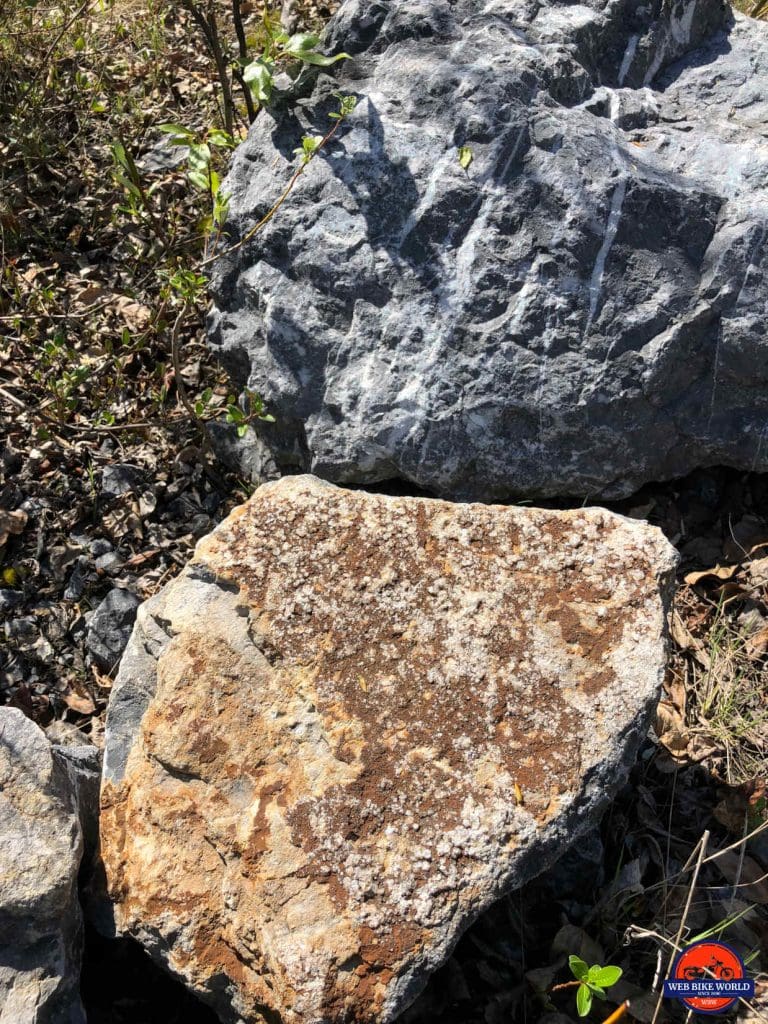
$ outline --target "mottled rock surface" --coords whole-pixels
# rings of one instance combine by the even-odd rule
[[[207,1000],[225,1021],[387,1022],[413,999],[471,921],[496,898],[540,872],[593,824],[630,763],[657,699],[664,666],[664,616],[676,555],[658,530],[597,508],[564,512],[464,504],[345,491],[307,476],[266,484],[199,545],[186,571],[142,607],[109,703],[102,795],[102,850],[118,929],[132,934]]]
[[[0,710],[0,1024],[85,1024],[79,997],[79,981],[82,932],[81,914],[77,897],[77,875],[83,846],[76,804],[67,770],[57,757],[44,733],[18,710],[4,708]]]
[[[283,190],[302,133],[326,132],[334,88],[359,96],[358,107],[333,144],[308,170],[267,228],[218,264],[209,337],[234,379],[266,395],[278,424],[262,428],[279,461],[340,483],[403,478],[441,496],[495,499],[519,495],[626,495],[648,480],[674,477],[704,464],[768,470],[768,289],[765,278],[768,212],[768,25],[735,15],[719,0],[590,0],[582,4],[531,0],[344,0],[328,32],[327,51],[353,54],[299,103],[260,117],[237,152],[228,182],[231,236],[241,238]],[[458,147],[470,146],[474,160],[466,172],[458,161]]]

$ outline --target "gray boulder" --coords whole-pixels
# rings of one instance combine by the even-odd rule
[[[523,494],[625,496],[647,480],[674,477],[704,464],[768,470],[768,295],[763,270],[768,239],[768,26],[734,14],[719,0],[591,0],[581,3],[452,0],[345,0],[328,30],[327,51],[352,53],[334,75],[321,74],[310,96],[260,117],[237,152],[228,181],[231,241],[239,240],[274,203],[287,181],[302,134],[326,132],[336,89],[358,96],[357,108],[336,138],[310,166],[269,226],[215,266],[209,339],[237,384],[263,393],[278,423],[261,429],[283,469],[302,468],[339,483],[402,478],[442,496],[505,499]],[[474,160],[464,171],[457,148],[467,146]]]
[[[0,708],[0,1021],[4,1024],[84,1024],[85,1020],[78,993],[83,924],[77,897],[77,875],[83,848],[76,801],[66,767],[59,761],[44,733],[18,710]]]

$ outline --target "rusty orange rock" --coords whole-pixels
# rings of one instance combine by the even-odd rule
[[[658,696],[664,665],[664,625],[676,555],[658,530],[596,508],[561,512],[354,493],[303,475],[264,485],[200,544],[183,574],[142,607],[110,702],[102,795],[102,849],[117,926],[138,939],[230,1021],[388,1022],[412,1000],[473,919],[494,900],[545,868],[594,821],[630,763]]]

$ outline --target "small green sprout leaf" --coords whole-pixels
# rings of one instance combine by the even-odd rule
[[[588,965],[582,959],[575,955],[571,955],[569,958],[569,966],[575,978],[580,981],[584,980],[587,978],[589,970]]]
[[[613,966],[599,967],[599,965],[594,965],[599,969],[591,968],[589,979],[591,985],[595,985],[602,988],[607,988],[617,983],[623,974],[621,967]]]
[[[302,142],[301,146],[294,149],[294,153],[300,156],[302,165],[306,165],[313,157],[323,140],[323,136],[317,135],[306,135],[302,137]]]
[[[291,55],[300,55],[304,52],[315,50],[320,43],[320,38],[316,35],[309,33],[298,33],[289,37],[285,42],[284,50]]]
[[[183,126],[175,123],[165,123],[158,125],[158,129],[165,134],[169,135],[172,145],[187,145],[193,143],[195,139],[194,133],[190,130]]]
[[[286,56],[295,58],[305,63],[323,67],[332,65],[340,60],[349,58],[349,54],[343,53],[332,56],[328,56],[321,53],[316,49],[320,44],[320,37],[310,33],[298,33],[287,39],[283,45],[283,51]]]
[[[591,1007],[593,998],[592,993],[586,985],[582,984],[577,988],[576,999],[577,1011],[580,1017],[584,1017],[589,1014]]]
[[[468,146],[461,146],[458,150],[459,163],[464,170],[467,170],[473,161],[474,157],[472,149]]]
[[[570,955],[569,960],[569,967],[576,980],[568,985],[574,985],[578,982],[576,994],[576,1003],[579,1016],[583,1017],[588,1015],[595,997],[601,1000],[607,999],[605,989],[615,984],[622,975],[622,969],[616,966],[609,965],[604,967],[598,964],[588,966],[586,962],[576,955]]]
[[[209,145],[221,148],[234,148],[235,144],[233,137],[227,131],[215,128],[207,130],[206,139]]]

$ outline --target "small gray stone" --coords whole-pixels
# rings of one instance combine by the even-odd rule
[[[94,566],[99,570],[106,572],[122,564],[118,554],[113,551],[108,551],[95,559]]]
[[[20,592],[9,589],[0,589],[0,614],[6,613],[19,605],[23,602],[23,596]]]
[[[141,600],[135,594],[121,588],[114,588],[104,599],[94,613],[89,623],[86,645],[90,661],[103,671],[110,672],[116,667],[128,641]]]
[[[145,484],[145,475],[139,467],[126,463],[114,463],[104,467],[102,471],[101,484],[103,494],[108,497],[116,497],[129,492],[140,490]]]
[[[86,1024],[78,992],[82,938],[81,914],[77,897],[77,876],[82,850],[82,838],[74,794],[68,774],[56,757],[44,733],[18,710],[0,708],[0,1021],[18,1024]]]

